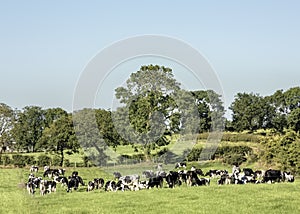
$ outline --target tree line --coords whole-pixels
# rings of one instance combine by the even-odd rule
[[[104,109],[84,109],[69,113],[60,108],[43,109],[38,106],[28,106],[22,109],[13,109],[4,103],[0,103],[0,146],[1,152],[11,149],[21,152],[36,152],[43,151],[54,152],[60,156],[60,166],[64,160],[64,151],[67,150],[70,154],[78,151],[85,144],[94,148],[100,153],[103,145],[115,148],[120,145],[126,145],[131,144],[135,147],[135,141],[142,141],[145,156],[149,155],[151,150],[170,143],[170,136],[174,134],[195,133],[204,133],[214,129],[238,132],[247,131],[253,132],[260,129],[268,129],[280,134],[285,134],[287,129],[299,134],[300,124],[300,87],[291,88],[285,91],[279,90],[269,96],[263,96],[252,93],[237,93],[233,102],[229,108],[232,112],[232,121],[224,118],[225,111],[220,95],[212,90],[204,90],[188,91],[181,89],[173,74],[172,69],[163,66],[153,65],[142,66],[137,72],[132,73],[124,87],[115,88],[115,95],[121,105],[116,110]],[[266,160],[270,160],[275,156],[269,157],[265,154]],[[269,146],[269,142],[265,142],[265,146]],[[296,142],[298,137],[293,136]],[[94,124],[89,122],[95,120]],[[160,127],[155,129],[152,127]]]

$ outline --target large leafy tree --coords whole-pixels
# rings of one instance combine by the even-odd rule
[[[195,103],[191,94],[180,89],[180,85],[173,76],[172,69],[163,66],[155,65],[146,65],[148,66],[143,66],[136,72],[131,74],[129,79],[126,82],[126,86],[117,88],[115,91],[115,96],[123,106],[118,108],[116,112],[113,115],[114,120],[113,121],[118,132],[125,140],[131,143],[142,143],[146,157],[149,153],[149,150],[169,143],[169,135],[182,131],[192,130],[193,128],[191,120],[183,119],[190,115],[195,114],[191,105]],[[192,119],[196,120],[199,119],[195,117]]]
[[[199,125],[200,130],[198,131],[203,132],[208,131],[212,128],[213,122],[214,124],[214,128],[219,128],[220,130],[224,126],[225,120],[224,115],[225,111],[220,97],[217,93],[212,90],[199,90],[197,91],[193,91],[192,93],[195,98],[195,101],[198,109],[200,126]]]
[[[119,142],[110,142],[114,140],[114,137],[109,127],[104,126],[110,126],[109,122],[104,120],[108,120],[107,115],[100,110],[91,109],[85,108],[86,109],[79,110],[73,113],[73,119],[76,136],[77,139],[84,151],[89,160],[98,165],[104,165],[108,161],[108,157],[106,153],[109,145],[115,146],[113,143],[117,144]],[[109,139],[109,142],[104,141]],[[98,130],[100,126],[100,131]]]
[[[12,145],[12,140],[13,142],[11,131],[13,129],[15,117],[14,111],[7,105],[3,103],[0,103],[0,147],[1,145],[0,152],[1,152],[4,150],[6,150],[7,146],[11,147]]]
[[[120,87],[115,90],[116,97],[121,103],[125,105],[123,109],[121,108],[118,109],[118,114],[115,118],[117,118],[114,122],[126,122],[122,119],[118,120],[118,116],[125,119],[127,114],[129,115],[130,125],[136,133],[146,133],[150,132],[156,121],[153,117],[156,119],[161,118],[165,124],[161,128],[165,130],[163,136],[155,142],[167,143],[167,140],[165,136],[171,132],[177,132],[179,124],[173,124],[179,122],[176,118],[174,109],[176,109],[176,105],[172,95],[180,90],[179,84],[174,77],[171,69],[163,66],[153,65],[149,65],[147,66],[142,66],[139,71],[132,73],[126,83],[126,87]],[[145,143],[149,143],[150,138],[145,135],[140,135],[139,141]],[[127,124],[122,124],[118,127],[128,128]],[[125,129],[124,133],[128,131]]]
[[[45,116],[44,112],[41,107],[35,106],[26,106],[22,111],[18,112],[17,116],[17,121],[12,131],[13,133],[14,140],[15,140],[17,144],[19,149],[24,150],[28,152],[33,152],[37,149],[36,145],[39,139],[42,135],[42,133],[45,127]]]
[[[73,125],[73,121],[72,120],[71,115],[65,115],[58,118],[58,119],[51,123],[50,127],[46,127],[41,138],[39,139],[38,143],[40,148],[44,148],[45,150],[50,152],[54,152],[60,156],[60,166],[62,166],[64,161],[64,152],[66,149],[70,153],[78,152],[78,150],[80,147],[78,143],[77,142]]]
[[[238,93],[235,97],[235,99],[229,108],[233,112],[232,116],[233,116],[232,124],[235,130],[239,131],[248,130],[253,131],[262,128],[267,128],[270,123],[270,115],[272,111],[266,100],[261,96],[257,94],[249,93],[251,94],[245,93]]]

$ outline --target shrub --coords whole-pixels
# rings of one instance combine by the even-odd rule
[[[26,165],[25,158],[26,160],[25,156],[24,156],[17,154],[15,155],[13,155],[12,158],[12,163],[16,166],[20,167],[24,167]]]
[[[45,166],[49,165],[48,166],[52,164],[52,160],[51,157],[50,157],[46,155],[41,155],[37,157],[39,158],[38,159],[37,164],[40,166]]]
[[[68,160],[70,159],[65,159],[64,162],[64,166],[66,167],[70,167],[71,165],[70,161]]]
[[[0,165],[4,165],[5,166],[13,163],[12,162],[12,161],[10,157],[5,155],[6,156],[0,156]]]
[[[61,158],[58,156],[54,156],[52,159],[52,165],[57,166],[61,165],[60,164]]]

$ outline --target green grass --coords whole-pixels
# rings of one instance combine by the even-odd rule
[[[125,192],[107,193],[103,191],[86,192],[85,187],[81,187],[77,192],[67,193],[62,187],[58,186],[57,192],[49,195],[40,196],[38,191],[36,195],[30,197],[23,186],[24,181],[29,173],[28,169],[0,169],[0,178],[1,182],[0,189],[1,200],[0,201],[0,213],[123,213],[219,213],[300,213],[300,206],[299,202],[300,194],[300,183],[298,179],[293,183],[262,184],[256,185],[252,184],[240,185],[216,186],[216,180],[212,180],[211,186],[195,187],[186,187],[185,185],[171,189],[166,188],[160,189],[143,190],[135,192]],[[96,177],[103,177],[110,180],[111,175],[98,168],[75,168],[84,179],[85,182]],[[205,171],[211,168],[226,168],[226,166],[220,164],[206,163],[201,165]],[[71,174],[74,168],[67,168],[67,174]]]

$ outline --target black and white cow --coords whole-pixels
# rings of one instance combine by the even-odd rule
[[[37,166],[32,165],[30,169],[30,172],[33,173],[37,173],[39,169],[39,167]]]
[[[153,177],[149,178],[149,182],[148,180],[146,187],[147,185],[147,189],[155,187],[158,188],[162,188],[163,186],[163,177],[161,176],[155,176],[157,177]]]
[[[283,180],[283,178],[282,174],[280,170],[276,170],[270,169],[266,171],[263,177],[263,180],[261,180],[265,183],[270,183],[279,182]]]
[[[199,178],[198,176],[198,172],[197,174],[196,170],[189,170],[191,171],[187,171],[187,182],[186,180],[187,185],[192,186],[196,186],[209,185],[210,183],[210,179],[204,178]]]
[[[175,188],[175,186],[176,184],[180,186],[182,184],[179,178],[179,176],[178,172],[172,171],[170,171],[167,175],[165,179],[166,179],[167,185],[168,183],[169,188]]]
[[[113,172],[114,179],[120,180],[118,179],[123,176],[121,174],[120,172]]]
[[[250,168],[243,168],[243,172],[245,176],[255,176],[255,172]]]
[[[105,183],[103,178],[94,178],[94,180],[93,180],[95,184],[95,188],[98,189],[102,189],[100,188],[104,187],[104,183]]]
[[[218,176],[222,176],[224,174],[228,174],[228,171],[226,170],[212,170],[212,169],[208,171],[205,175],[206,176],[213,177],[213,178]]]
[[[142,172],[142,176],[147,179],[155,176],[154,172],[151,170],[146,170]]]
[[[54,176],[54,180],[56,183],[60,183],[62,187],[63,186],[68,186],[68,181],[67,177],[63,176]]]
[[[116,182],[112,180],[111,182],[110,180],[105,183],[105,188],[104,188],[106,192],[113,191],[113,192],[117,190]]]
[[[52,192],[56,192],[56,183],[55,181],[41,180],[40,183],[40,193],[41,195],[50,194]]]
[[[292,176],[291,172],[287,172],[285,170],[282,174],[283,180],[287,182],[294,182],[294,179],[295,181],[293,174]]]
[[[182,168],[186,168],[187,166],[188,165],[184,162],[179,162],[175,164],[175,169]]]
[[[67,192],[70,192],[72,189],[77,190],[79,186],[80,183],[82,186],[86,186],[85,185],[82,178],[79,175],[78,177],[78,172],[76,176],[69,176],[68,185]]]

